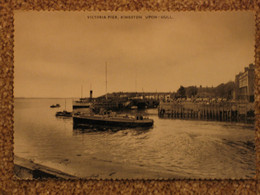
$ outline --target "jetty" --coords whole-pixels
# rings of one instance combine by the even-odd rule
[[[169,118],[188,119],[209,120],[224,121],[249,122],[254,122],[254,104],[246,102],[227,101],[219,102],[200,102],[178,101],[164,102],[162,101],[158,107],[158,116],[162,118],[165,117]]]
[[[47,178],[66,179],[77,179],[77,177],[49,167],[35,163],[33,161],[23,158],[16,156],[14,156],[14,173],[17,178],[24,179],[42,179]]]

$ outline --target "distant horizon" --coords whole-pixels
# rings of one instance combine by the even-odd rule
[[[32,99],[63,99],[61,98],[72,99],[87,98],[91,95],[89,93],[87,96],[83,95],[82,97],[46,97],[28,97],[14,96],[14,98],[21,99],[31,98]],[[177,90],[175,91],[120,91],[108,92],[107,94],[119,93],[150,93],[176,93],[177,91]],[[235,82],[233,81],[229,81],[227,82],[223,82],[216,86],[201,86],[203,88],[214,88],[222,84],[225,84],[231,82]],[[200,88],[200,86],[192,85],[188,86],[179,85],[185,87],[187,87],[196,86],[194,87]],[[105,96],[106,94],[107,93],[97,96],[94,95],[93,98],[102,97],[100,96]],[[94,93],[94,90],[92,90],[93,92]]]

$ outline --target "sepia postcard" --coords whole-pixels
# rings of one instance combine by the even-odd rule
[[[255,25],[254,12],[248,11],[222,12],[76,12],[14,11],[14,172],[16,177],[22,179],[42,179],[46,178],[73,179],[81,178],[90,179],[243,179],[254,178],[256,173],[254,85],[255,73],[254,47],[255,43]]]

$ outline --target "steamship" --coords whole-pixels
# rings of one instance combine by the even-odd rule
[[[83,112],[90,111],[91,108],[93,104],[92,100],[93,100],[92,96],[93,92],[94,91],[90,90],[90,97],[88,98],[81,98],[78,100],[73,101],[72,104],[73,111],[74,113],[77,112]]]
[[[116,126],[119,127],[127,127],[131,128],[138,127],[149,127],[153,126],[154,121],[151,119],[143,117],[142,115],[138,116],[118,115],[114,112],[109,111],[102,114],[87,114],[89,115],[82,114],[74,115],[73,118],[73,127],[75,128],[84,127],[88,127],[91,125]]]

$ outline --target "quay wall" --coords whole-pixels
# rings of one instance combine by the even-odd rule
[[[174,101],[176,102],[160,102],[160,105],[158,107],[158,113],[159,117],[177,118],[182,119],[188,119],[209,120],[226,121],[249,122],[254,122],[254,104],[245,102],[216,102],[212,103],[206,102],[208,103],[202,102],[189,102],[185,101],[181,102]]]

